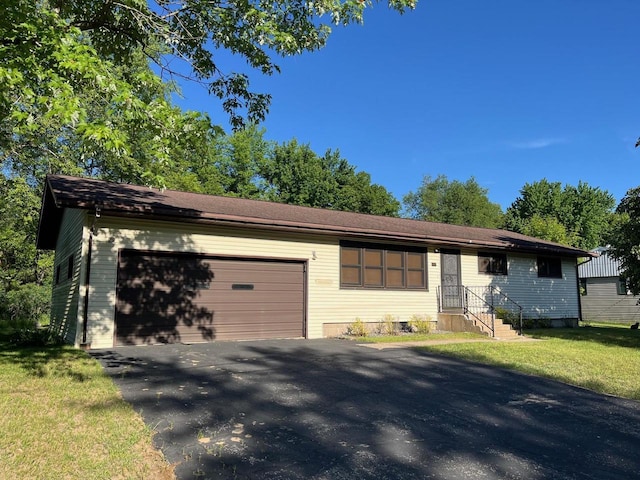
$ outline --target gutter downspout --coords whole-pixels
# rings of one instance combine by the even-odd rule
[[[89,231],[88,247],[84,289],[83,321],[82,322],[82,340],[80,347],[84,350],[88,350],[91,348],[91,344],[87,342],[88,320],[88,309],[89,299],[91,266],[92,254],[93,237],[95,233],[95,227],[97,219],[100,218],[100,206],[96,205],[95,208],[95,212],[91,227]]]
[[[588,259],[582,262],[576,264],[575,268],[576,270],[577,292],[578,292],[578,321],[579,323],[583,321],[582,308],[582,301],[581,299],[582,295],[580,289],[579,266],[588,263],[592,261],[596,257],[589,257]]]

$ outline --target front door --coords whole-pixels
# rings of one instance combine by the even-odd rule
[[[456,310],[463,308],[462,295],[462,290],[460,270],[460,250],[448,250],[442,249],[440,253],[441,259],[441,297],[443,310]]]

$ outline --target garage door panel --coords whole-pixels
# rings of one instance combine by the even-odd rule
[[[213,268],[236,272],[255,271],[259,273],[267,271],[294,272],[298,272],[298,263],[294,262],[285,263],[276,261],[274,262],[270,262],[262,260],[237,260],[239,261],[224,259],[213,259],[211,260],[206,260]],[[230,266],[229,262],[241,262]]]
[[[208,285],[197,289],[201,294],[205,294],[208,291],[229,293],[227,292],[253,290],[274,292],[281,291],[290,291],[299,292],[303,291],[303,287],[297,283],[288,283],[284,282],[276,284],[264,282],[257,282],[249,280],[229,282],[214,281],[213,281]]]
[[[295,319],[292,316],[288,318],[284,317],[278,322],[271,322],[267,323],[263,322],[247,323],[240,326],[237,324],[216,324],[215,326],[217,333],[239,332],[244,331],[250,332],[263,330],[264,331],[277,331],[291,333],[290,322]],[[295,336],[300,336],[298,331]]]
[[[287,332],[271,334],[271,332],[238,331],[240,332],[221,333],[217,334],[215,340],[252,340],[275,339],[300,338],[298,336],[292,335]],[[184,343],[201,343],[202,341],[193,340],[195,341]]]
[[[298,297],[294,295],[280,296],[279,299],[274,299],[274,295],[267,292],[251,296],[251,298],[247,298],[228,296],[226,298],[210,299],[199,301],[198,304],[204,308],[213,309],[222,309],[227,310],[232,307],[235,308],[238,306],[242,307],[242,305],[253,306],[250,308],[260,310],[261,306],[265,308],[269,308],[269,305],[279,305],[293,303],[299,306]]]
[[[216,332],[216,340],[226,340],[247,339],[258,340],[274,338],[299,338],[299,335],[294,334],[287,328],[282,328],[281,330],[265,329],[229,329],[219,328]],[[191,343],[198,343],[195,340]]]
[[[251,313],[258,313],[262,311],[273,311],[277,312],[294,311],[299,312],[301,307],[299,302],[294,299],[287,301],[274,301],[273,298],[269,298],[269,301],[258,301],[254,302],[240,301],[210,302],[198,303],[203,312],[210,314],[232,312],[247,315]],[[168,309],[167,313],[172,314],[176,311],[183,311],[175,309]]]
[[[250,328],[249,325],[260,324],[270,326],[282,323],[290,324],[295,321],[299,320],[299,312],[291,310],[289,311],[277,311],[259,313],[253,312],[217,312],[214,321],[216,326],[220,327],[226,325],[238,326],[241,328]],[[252,317],[248,318],[249,313]]]
[[[215,277],[212,281],[208,283],[207,289],[226,288],[230,288],[234,285],[253,285],[254,288],[258,287],[274,289],[283,289],[286,287],[299,287],[300,277],[298,276],[293,277],[290,275],[285,276],[279,275],[273,275],[269,278],[257,278],[249,276],[238,276],[233,278],[225,277],[214,271]]]
[[[207,338],[213,340],[214,333],[211,320],[207,321],[199,321],[189,322],[182,325],[170,317],[149,314],[141,316],[137,315],[133,316],[126,316],[120,319],[118,326],[118,344],[124,345],[147,344],[169,343],[203,341]]]
[[[116,320],[116,344],[172,343],[179,342],[191,343],[224,339],[288,338],[304,336],[304,270],[301,262],[282,262],[216,259],[194,256],[123,252],[119,266]]]

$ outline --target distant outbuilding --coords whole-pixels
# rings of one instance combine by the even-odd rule
[[[640,318],[640,297],[632,295],[628,289],[622,270],[620,262],[609,255],[607,247],[599,247],[591,251],[599,255],[578,266],[578,274],[580,283],[582,316],[583,321],[606,321],[632,323],[637,322]]]

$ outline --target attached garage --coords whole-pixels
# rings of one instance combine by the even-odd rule
[[[144,252],[132,250],[122,250],[118,260],[115,345],[170,343],[192,343],[219,340],[237,340],[305,337],[305,262],[261,259],[226,258],[171,252]]]

